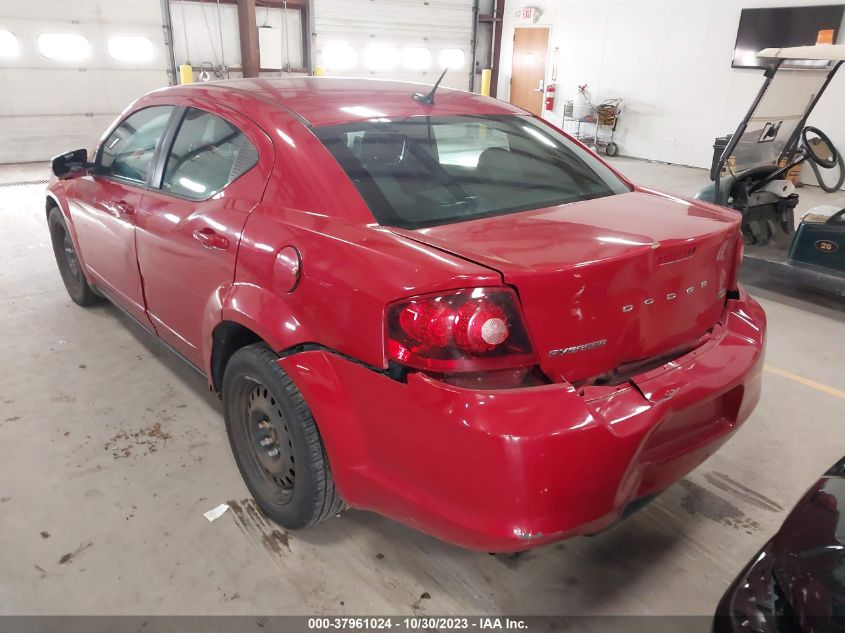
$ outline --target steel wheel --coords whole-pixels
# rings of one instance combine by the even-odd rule
[[[82,283],[83,278],[77,255],[70,236],[66,230],[62,230],[64,236],[62,242],[65,260],[68,270],[72,277]]]
[[[310,410],[301,393],[280,366],[278,357],[265,345],[258,343],[241,348],[233,354],[226,366],[221,389],[227,430],[235,461],[247,486],[262,512],[286,528],[296,529],[317,523],[343,510],[343,503],[335,488],[325,449]]]
[[[88,306],[96,304],[101,300],[88,283],[69,231],[60,210],[54,207],[49,211],[48,220],[52,245],[57,265],[66,289],[73,301],[82,306]]]
[[[276,400],[262,384],[256,381],[247,396],[245,421],[248,427],[254,453],[256,467],[261,469],[266,477],[288,495],[293,493],[296,478],[295,460],[290,432],[282,410]]]

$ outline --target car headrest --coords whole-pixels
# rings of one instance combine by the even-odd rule
[[[489,172],[490,175],[497,175],[512,172],[517,169],[519,160],[507,149],[495,147],[485,149],[480,155],[477,166],[478,171]]]
[[[377,165],[396,165],[402,157],[405,145],[404,138],[401,134],[394,134],[372,131],[366,131],[363,135],[361,140],[360,159],[363,164],[368,166]]]

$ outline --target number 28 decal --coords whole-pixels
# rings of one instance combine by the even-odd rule
[[[838,244],[830,240],[819,240],[815,242],[815,247],[818,251],[826,253],[831,253],[836,252],[839,248]]]

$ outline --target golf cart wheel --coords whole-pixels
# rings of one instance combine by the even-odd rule
[[[616,143],[611,142],[606,146],[605,151],[606,155],[610,157],[614,157],[618,155],[618,147]]]
[[[222,390],[226,427],[234,457],[245,483],[261,510],[269,517],[287,529],[299,529],[317,523],[342,511],[344,505],[335,487],[324,447],[312,414],[300,391],[278,364],[276,355],[264,344],[255,344],[240,349],[232,356],[225,369]]]
[[[61,211],[58,207],[53,207],[48,214],[48,223],[55,259],[66,290],[73,301],[81,306],[91,306],[103,300],[94,291],[89,284],[85,276],[71,237]]]

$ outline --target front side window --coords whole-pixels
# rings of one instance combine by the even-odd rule
[[[241,131],[223,118],[198,109],[189,108],[182,121],[167,159],[162,186],[163,190],[178,196],[198,200],[205,199],[217,193],[230,183],[253,167],[258,161],[257,150]]]
[[[416,228],[547,207],[628,192],[629,188],[604,164],[561,134],[530,117],[514,115],[502,116],[466,115],[443,117],[417,116],[398,121],[378,120],[318,128],[316,134],[356,186],[378,222],[383,225]]]
[[[105,175],[140,183],[146,183],[153,166],[156,147],[167,126],[173,106],[154,106],[137,111],[122,121],[120,125],[111,133],[102,146],[98,160],[100,172]]]

